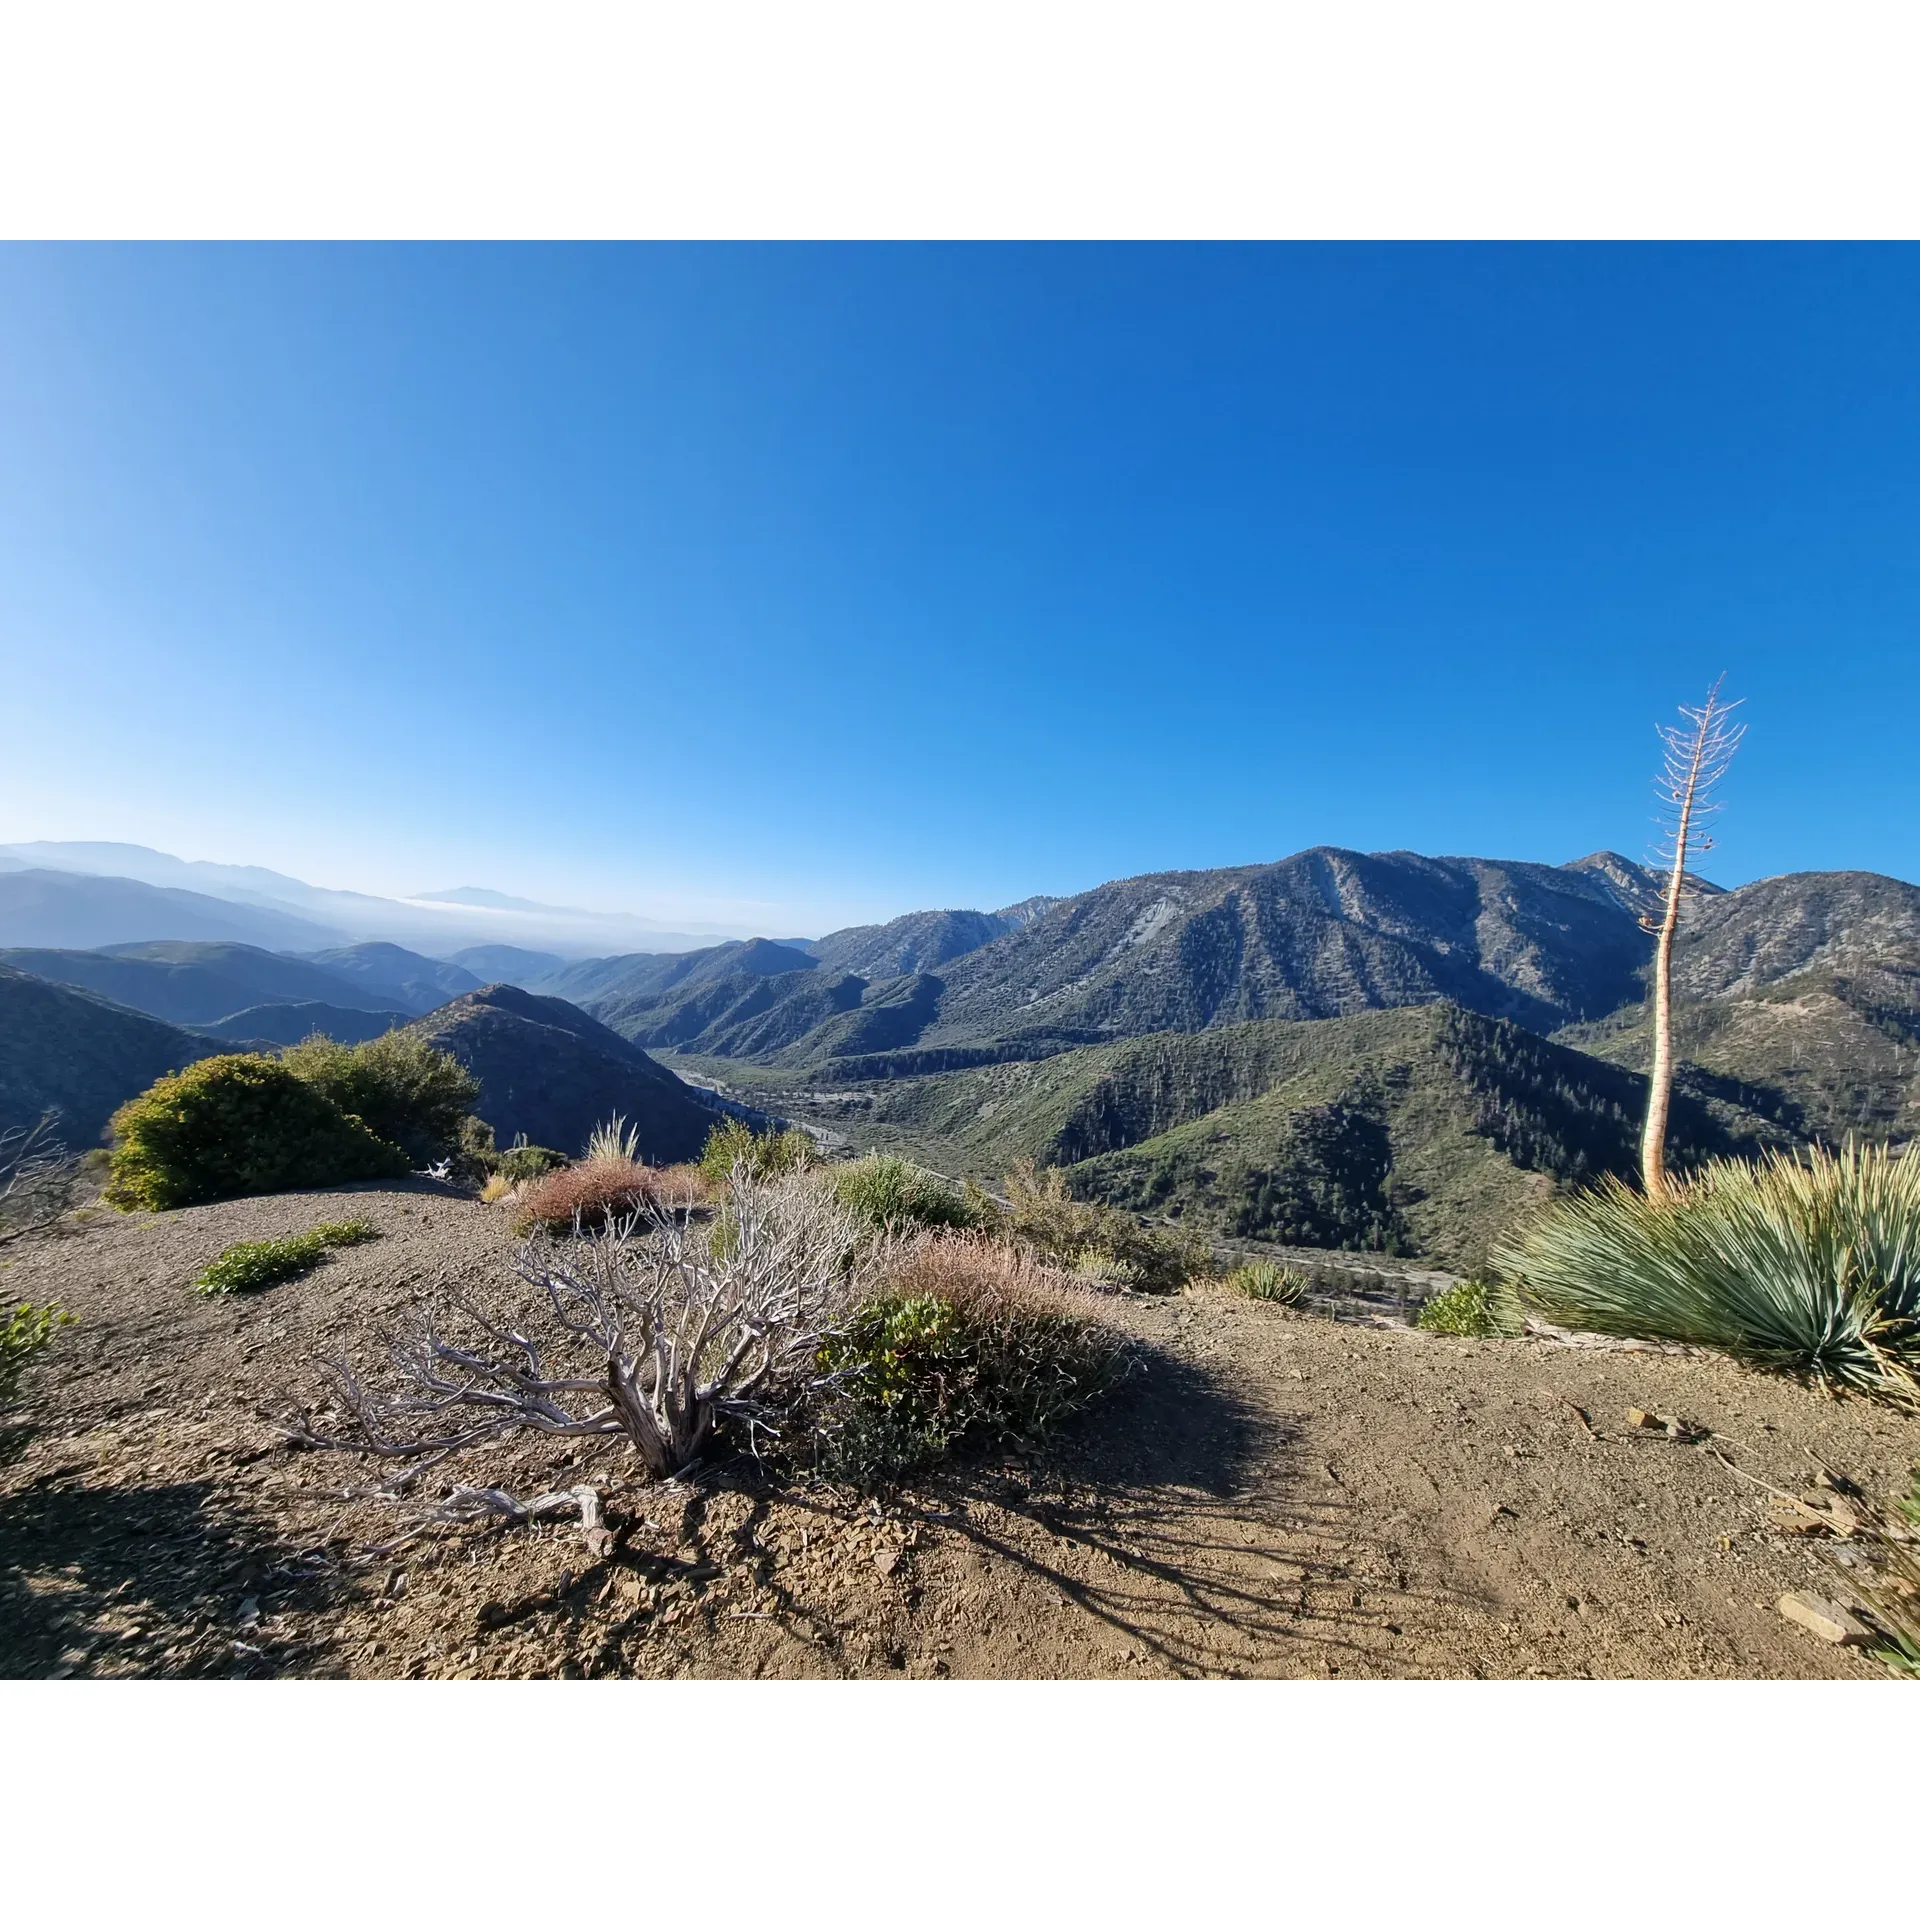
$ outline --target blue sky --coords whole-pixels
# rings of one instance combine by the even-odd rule
[[[1910,747],[1920,589],[1920,259],[1910,247],[1042,247],[0,248],[0,839],[116,838],[391,892],[475,884],[547,900],[804,932],[926,905],[994,905],[1137,872],[1271,859],[1316,843],[1563,860],[1603,846],[1646,851],[1658,722],[1724,670],[1750,724],[1709,874],[1725,883],[1802,867],[1870,867],[1920,882]]]

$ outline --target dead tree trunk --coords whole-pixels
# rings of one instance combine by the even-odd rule
[[[1664,744],[1664,766],[1657,783],[1664,805],[1667,840],[1662,856],[1671,862],[1662,919],[1643,918],[1641,925],[1656,935],[1652,998],[1653,1028],[1648,1103],[1641,1144],[1642,1183],[1649,1198],[1659,1200],[1667,1191],[1665,1155],[1674,1068],[1671,995],[1672,953],[1691,859],[1710,851],[1714,842],[1702,831],[1702,823],[1720,809],[1708,797],[1729,763],[1746,729],[1726,723],[1735,704],[1721,702],[1718,680],[1700,708],[1681,707],[1687,726],[1658,728]]]

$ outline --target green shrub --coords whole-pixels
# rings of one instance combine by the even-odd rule
[[[500,1154],[494,1171],[511,1185],[537,1179],[569,1164],[567,1156],[554,1148],[524,1145],[511,1148]]]
[[[967,1196],[928,1171],[898,1156],[874,1155],[831,1170],[827,1176],[838,1201],[867,1225],[884,1230],[903,1230],[917,1227],[963,1229],[983,1224]]]
[[[1481,1338],[1516,1338],[1522,1330],[1518,1306],[1510,1289],[1481,1279],[1468,1279],[1428,1298],[1413,1322],[1420,1329],[1448,1335]]]
[[[1772,1155],[1757,1163],[1718,1160],[1679,1180],[1656,1202],[1612,1180],[1561,1201],[1534,1218],[1517,1240],[1496,1251],[1494,1262],[1528,1305],[1561,1326],[1721,1349],[1753,1365],[1797,1374],[1826,1386],[1920,1405],[1920,1154],[1850,1147],[1838,1154]]]
[[[775,1178],[808,1166],[816,1155],[812,1138],[803,1128],[793,1127],[760,1132],[737,1117],[731,1116],[710,1131],[698,1166],[705,1179],[722,1187],[738,1164],[755,1178]]]
[[[1053,1265],[1070,1271],[1090,1256],[1102,1260],[1136,1290],[1155,1292],[1176,1291],[1207,1264],[1204,1249],[1150,1228],[1128,1212],[1070,1198],[1061,1168],[1038,1169],[1029,1161],[1017,1163],[1008,1174],[1007,1189],[1010,1206],[1004,1222],[1005,1229]]]
[[[350,1047],[318,1033],[282,1052],[282,1064],[327,1097],[341,1111],[358,1117],[376,1136],[398,1148],[415,1168],[457,1153],[464,1147],[464,1127],[480,1090],[476,1081],[459,1063],[407,1029],[399,1028]]]
[[[160,1210],[237,1197],[402,1175],[410,1170],[408,1158],[275,1059],[241,1053],[207,1058],[161,1080],[117,1112],[111,1122],[116,1141],[105,1198],[122,1210]]]
[[[844,1374],[839,1417],[828,1427],[826,1451],[831,1471],[858,1484],[899,1479],[963,1444],[1034,1445],[1062,1421],[1092,1405],[1124,1371],[1127,1349],[1112,1327],[1080,1310],[1073,1298],[1017,1248],[981,1235],[941,1234],[916,1242],[846,1327],[823,1345],[819,1366],[828,1375]]]
[[[47,1348],[62,1327],[74,1324],[74,1317],[55,1304],[40,1308],[21,1301],[0,1317],[0,1409],[10,1405],[17,1396],[20,1380],[28,1364]]]
[[[1308,1295],[1310,1283],[1305,1273],[1265,1261],[1243,1264],[1227,1274],[1225,1285],[1251,1299],[1294,1307],[1301,1305]]]
[[[201,1272],[194,1284],[199,1293],[212,1295],[251,1291],[305,1274],[320,1263],[334,1248],[361,1244],[379,1238],[378,1230],[367,1220],[354,1220],[342,1223],[321,1225],[303,1232],[275,1239],[237,1243],[227,1248]]]

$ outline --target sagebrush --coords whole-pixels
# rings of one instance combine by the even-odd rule
[[[876,1154],[829,1170],[827,1177],[838,1200],[854,1214],[878,1230],[907,1231],[916,1228],[968,1228],[984,1224],[977,1202],[963,1189],[950,1185],[938,1176],[896,1155]]]
[[[1010,1170],[1006,1182],[1009,1207],[1003,1223],[1006,1230],[1057,1268],[1072,1269],[1091,1256],[1133,1287],[1145,1291],[1173,1291],[1210,1267],[1204,1246],[1150,1228],[1126,1211],[1073,1199],[1067,1192],[1064,1173],[1058,1166],[1042,1169],[1024,1160]]]

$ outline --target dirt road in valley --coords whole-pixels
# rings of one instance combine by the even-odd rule
[[[689,1490],[634,1487],[614,1451],[513,1443],[471,1460],[463,1474],[520,1492],[600,1481],[618,1546],[601,1557],[572,1525],[430,1534],[369,1560],[417,1517],[415,1506],[341,1497],[364,1464],[281,1446],[259,1409],[317,1397],[311,1355],[343,1339],[365,1350],[409,1301],[450,1284],[511,1299],[506,1223],[472,1201],[407,1186],[232,1203],[148,1219],[102,1218],[0,1271],[8,1292],[64,1300],[83,1321],[36,1371],[0,1473],[0,1673],[12,1675],[589,1675],[1874,1677],[1880,1667],[1810,1638],[1775,1611],[1782,1590],[1833,1587],[1833,1549],[1775,1532],[1764,1495],[1716,1457],[1780,1486],[1805,1489],[1817,1456],[1885,1498],[1920,1454],[1920,1423],[1694,1356],[1525,1342],[1481,1343],[1346,1326],[1213,1290],[1110,1307],[1138,1342],[1142,1367],[1106,1408],[1035,1457],[972,1461],[880,1502],[721,1470]],[[190,1277],[227,1243],[358,1214],[384,1233],[298,1281],[246,1299],[201,1300]],[[1678,1416],[1713,1437],[1691,1445],[1626,1426],[1630,1405]]]

